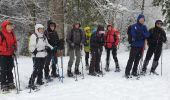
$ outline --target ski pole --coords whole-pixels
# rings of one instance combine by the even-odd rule
[[[82,60],[82,49],[81,52],[81,58],[80,58],[82,66],[82,79],[84,79],[84,75],[83,68],[84,68]]]
[[[16,86],[17,90],[17,94],[19,94],[18,84],[17,80],[16,69],[14,64],[14,74]]]
[[[162,58],[163,54],[163,52],[162,50],[161,57],[161,77],[162,75],[162,70],[163,70],[162,66],[163,56]]]
[[[16,63],[17,75],[18,79],[19,91],[21,91],[20,86],[20,77],[18,67],[18,62],[17,57],[14,53],[14,58]]]
[[[61,82],[63,83],[63,77],[64,79],[63,70],[63,54],[61,54],[61,65],[62,73],[61,80],[62,78]],[[59,52],[62,53],[62,51]]]

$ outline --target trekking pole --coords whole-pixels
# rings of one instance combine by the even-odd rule
[[[61,80],[62,78],[61,82],[63,83],[63,77],[64,79],[63,70],[63,54],[61,54],[61,65],[62,73]],[[61,50],[60,53],[62,53]]]
[[[161,58],[161,75],[162,77],[162,73],[163,69],[162,67],[163,55],[163,51],[162,49]]]
[[[18,84],[17,80],[16,69],[14,64],[14,74],[16,86],[17,90],[17,94],[19,94]]]
[[[84,75],[83,68],[84,68],[82,60],[82,49],[81,52],[81,58],[80,58],[82,66],[82,79],[84,79]]]
[[[18,67],[18,61],[16,55],[14,53],[14,57],[16,64],[17,73],[18,81],[19,91],[21,91],[20,86],[20,77]]]

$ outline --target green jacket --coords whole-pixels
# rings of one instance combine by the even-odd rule
[[[85,37],[84,50],[86,52],[90,52],[90,40],[92,33],[85,33]]]

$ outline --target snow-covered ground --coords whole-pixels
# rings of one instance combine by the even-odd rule
[[[141,77],[140,80],[131,79],[129,80],[123,78],[124,74],[124,70],[127,62],[129,52],[120,52],[118,55],[119,60],[122,71],[119,73],[115,73],[114,70],[114,63],[112,59],[111,60],[111,67],[110,65],[111,70],[109,73],[105,73],[104,77],[95,77],[89,76],[87,75],[88,71],[85,71],[85,79],[80,79],[83,77],[78,77],[78,81],[77,82],[72,78],[68,78],[66,75],[66,71],[67,67],[68,57],[64,57],[64,77],[65,75],[64,83],[59,82],[58,79],[54,79],[55,81],[51,83],[48,84],[48,86],[42,86],[40,91],[36,92],[34,92],[30,94],[28,89],[24,89],[27,85],[30,75],[32,71],[32,62],[31,58],[23,57],[19,57],[19,68],[21,83],[21,89],[23,89],[24,90],[19,93],[21,94],[16,94],[16,91],[12,91],[12,93],[4,95],[5,94],[0,94],[0,100],[170,100],[170,68],[170,64],[168,59],[170,58],[170,50],[164,50],[163,53],[163,76],[156,76],[148,75],[144,77]],[[105,55],[103,55],[102,58],[103,68],[105,65]],[[157,67],[157,72],[161,73],[160,72],[160,70],[161,66],[159,65],[158,69]],[[149,68],[150,70],[151,63],[153,62],[150,62]],[[83,57],[83,61],[84,63],[84,59]],[[59,65],[60,67],[60,62]]]

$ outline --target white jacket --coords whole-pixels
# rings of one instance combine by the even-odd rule
[[[32,34],[30,38],[29,49],[31,53],[37,48],[37,51],[41,51],[44,50],[43,52],[38,52],[36,55],[36,56],[33,54],[32,53],[32,57],[39,57],[42,58],[47,56],[47,52],[45,51],[45,47],[45,46],[49,46],[52,50],[52,46],[48,43],[46,36],[44,41],[43,34],[45,33],[40,33],[38,32],[38,28],[44,28],[44,26],[40,24],[36,24],[35,29],[35,34],[33,34]],[[36,35],[35,35],[36,33],[39,39],[38,38],[38,42],[37,43],[37,39]]]

